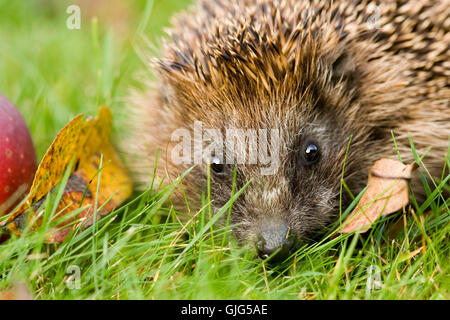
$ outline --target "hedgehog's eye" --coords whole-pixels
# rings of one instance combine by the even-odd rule
[[[319,158],[320,158],[320,154],[318,146],[314,143],[312,142],[308,142],[306,145],[304,152],[304,157],[308,164],[312,164],[318,162]]]
[[[214,156],[211,160],[210,165],[210,167],[213,173],[217,175],[224,175],[225,173],[225,167],[223,163],[222,164],[219,158]]]

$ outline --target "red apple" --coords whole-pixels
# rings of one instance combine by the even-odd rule
[[[34,147],[29,130],[21,114],[14,106],[11,102],[7,100],[4,96],[0,95],[0,216],[7,213],[23,199],[30,187],[37,168],[37,162]]]

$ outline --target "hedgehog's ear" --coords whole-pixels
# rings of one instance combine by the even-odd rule
[[[346,51],[342,51],[331,63],[331,69],[332,75],[331,79],[334,84],[340,81],[345,81],[351,84],[355,80],[356,76],[356,65],[353,59]]]

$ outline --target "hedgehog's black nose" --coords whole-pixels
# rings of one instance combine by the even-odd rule
[[[268,228],[263,230],[260,235],[259,239],[256,244],[260,258],[265,259],[271,257],[270,262],[277,262],[285,260],[289,255],[294,243],[293,236],[289,234],[289,229],[286,225],[282,224],[274,224]]]

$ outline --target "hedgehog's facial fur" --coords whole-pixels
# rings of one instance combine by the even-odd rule
[[[229,200],[232,190],[234,171],[236,169],[236,177],[235,186],[237,191],[250,181],[243,194],[232,205],[231,224],[236,225],[233,230],[239,240],[245,242],[256,243],[260,237],[261,233],[271,228],[274,224],[285,226],[289,229],[290,236],[294,236],[298,242],[311,240],[316,234],[320,230],[330,222],[335,216],[338,203],[340,168],[338,164],[342,163],[348,141],[343,135],[328,127],[326,122],[316,120],[316,123],[308,122],[295,134],[289,129],[281,133],[282,142],[279,146],[280,165],[277,171],[270,175],[262,175],[258,165],[239,165],[225,164],[219,175],[211,171],[211,193],[214,206],[220,208]],[[310,163],[305,159],[305,151],[312,140],[321,153],[318,162]],[[292,118],[287,118],[283,121],[278,120],[273,126],[278,126],[292,122]],[[298,119],[299,123],[305,120]]]

